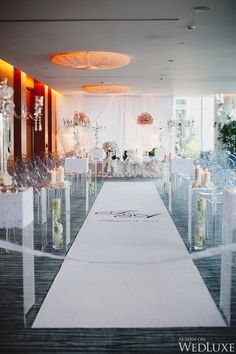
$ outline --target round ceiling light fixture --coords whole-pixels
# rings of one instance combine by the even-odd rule
[[[207,12],[211,10],[211,8],[207,6],[196,6],[192,8],[193,13],[194,12],[201,13]]]
[[[128,87],[126,86],[104,84],[101,84],[97,85],[85,85],[81,86],[81,88],[84,92],[92,94],[115,94],[124,93],[128,91]]]
[[[80,51],[78,52],[72,52],[60,53],[54,54],[50,56],[51,63],[57,65],[68,68],[83,70],[99,70],[112,69],[121,67],[125,66],[129,63],[131,59],[128,55],[120,53],[111,52],[95,51]]]

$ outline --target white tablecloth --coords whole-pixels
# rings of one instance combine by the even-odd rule
[[[88,167],[88,159],[86,158],[80,158],[82,159],[74,158],[67,158],[66,160],[65,158],[65,163],[64,170],[65,168],[65,173],[69,173],[82,174],[88,173],[89,168]]]
[[[113,174],[115,176],[121,176],[137,177],[135,176],[152,177],[156,175],[157,175],[158,169],[158,164],[157,162],[153,160],[148,160],[150,161],[143,161],[142,163],[131,161],[120,161],[116,163],[116,167]]]
[[[33,220],[33,188],[27,188],[22,191],[15,193],[0,193],[0,228],[12,228],[14,227],[23,228],[30,224]]]

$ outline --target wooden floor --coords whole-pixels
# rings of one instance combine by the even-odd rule
[[[236,259],[234,255],[232,287],[231,322],[230,328],[197,328],[167,329],[58,329],[30,329],[31,325],[53,280],[59,269],[62,261],[44,258],[35,257],[35,292],[36,302],[25,318],[23,310],[23,274],[22,255],[15,252],[10,252],[0,249],[0,354],[11,353],[113,353],[180,353],[179,341],[187,338],[200,339],[213,343],[236,343]],[[219,305],[220,283],[220,256],[208,259],[198,260],[196,263],[216,304]],[[72,194],[71,205],[71,240],[73,241],[86,216],[84,191],[81,187],[77,192]],[[44,251],[53,253],[51,238],[51,231],[49,226],[45,237],[46,230],[35,224],[34,245],[36,249],[41,250],[47,236],[47,245]],[[173,218],[185,242],[187,238],[187,220],[182,216],[181,209],[185,207],[177,197],[174,201]],[[17,233],[11,236],[15,242],[21,243],[21,235]],[[90,207],[97,196],[92,195],[90,201]],[[0,236],[3,240],[5,233],[1,232]]]

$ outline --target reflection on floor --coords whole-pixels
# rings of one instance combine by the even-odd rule
[[[0,322],[1,332],[0,337],[2,353],[46,353],[93,352],[97,353],[108,352],[143,353],[147,352],[160,353],[176,353],[180,352],[178,341],[181,338],[192,337],[197,338],[202,337],[213,343],[224,342],[235,342],[236,310],[235,255],[233,260],[232,283],[231,324],[229,328],[221,328],[172,329],[77,329],[36,329],[31,329],[31,325],[55,276],[60,268],[62,260],[34,257],[34,284],[35,294],[32,293],[32,282],[23,280],[23,266],[28,259],[23,259],[22,254],[0,249]],[[217,306],[219,307],[220,289],[220,256],[199,260],[195,262]],[[85,187],[81,185],[71,196],[70,235],[70,242],[72,243],[86,216],[86,200]],[[61,255],[66,253],[66,246],[62,252],[56,252],[52,247],[52,235],[50,222],[45,226],[34,222],[34,249]],[[183,239],[187,243],[187,214],[180,211],[186,207],[176,195],[173,202],[173,218]],[[8,234],[11,242],[22,244],[22,237],[20,229]],[[27,303],[35,295],[35,304],[26,315]],[[92,190],[89,194],[89,209],[97,196]],[[162,198],[167,204],[167,196],[162,188],[161,191]],[[155,185],[160,189],[160,180],[154,180]],[[98,180],[98,193],[103,181]],[[5,239],[5,232],[1,231],[1,239]],[[217,244],[217,230],[215,230],[215,244]],[[141,184],[146,179],[140,179]],[[32,276],[27,272],[28,277]]]

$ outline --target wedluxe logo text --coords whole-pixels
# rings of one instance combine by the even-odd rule
[[[236,348],[235,343],[223,343],[221,342],[215,343],[207,341],[205,337],[201,337],[195,338],[179,338],[178,340],[179,348],[181,353],[232,353],[236,352]]]

